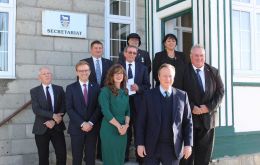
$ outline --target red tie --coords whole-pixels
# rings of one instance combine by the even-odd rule
[[[83,84],[84,87],[83,92],[85,103],[87,106],[88,96],[88,90],[87,92],[86,84]]]

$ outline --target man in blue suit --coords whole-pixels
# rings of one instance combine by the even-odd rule
[[[89,64],[85,61],[81,61],[76,64],[76,72],[79,80],[67,86],[66,93],[66,108],[70,119],[68,128],[68,132],[71,138],[71,144],[73,161],[73,165],[82,165],[83,151],[84,149],[85,156],[84,154],[86,165],[95,165],[95,156],[97,137],[99,132],[101,117],[101,113],[100,108],[98,102],[99,86],[96,84],[89,81],[89,76],[91,72]]]
[[[129,148],[131,143],[132,135],[132,127],[134,126],[135,129],[135,122],[138,111],[139,106],[141,103],[143,93],[151,87],[148,74],[147,67],[145,66],[141,63],[137,61],[135,61],[136,55],[137,57],[138,48],[134,46],[126,46],[124,50],[124,53],[125,61],[122,61],[121,64],[125,69],[127,74],[128,79],[129,95],[130,113],[131,111],[130,117],[131,119],[129,125],[128,132],[128,140],[125,159],[127,162],[129,159]],[[137,157],[137,161],[139,162],[141,161],[140,157],[139,160]]]
[[[179,161],[183,154],[186,159],[191,155],[191,150],[193,143],[192,117],[187,94],[183,91],[172,87],[175,74],[175,69],[172,65],[164,64],[159,68],[158,75],[160,85],[152,90],[145,92],[140,110],[137,117],[136,138],[137,151],[139,156],[144,158],[144,165],[158,165],[162,162],[162,165],[179,165]]]

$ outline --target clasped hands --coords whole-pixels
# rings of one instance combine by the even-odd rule
[[[129,126],[129,124],[124,124],[126,125],[121,125],[117,127],[118,131],[120,135],[125,135]]]
[[[53,119],[51,120],[46,121],[44,124],[45,124],[47,128],[51,129],[56,125],[54,124],[59,124],[63,119],[63,117],[64,113],[56,113],[58,114],[53,114]]]
[[[88,122],[84,122],[82,125],[81,130],[85,132],[88,132],[92,130],[93,126],[93,125]]]
[[[206,105],[200,105],[200,107],[196,106],[193,107],[192,113],[196,115],[200,115],[205,113],[209,113],[209,111]]]

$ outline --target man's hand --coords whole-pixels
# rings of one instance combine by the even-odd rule
[[[141,145],[138,145],[137,148],[137,152],[140,157],[145,157],[146,155],[146,153],[145,146]]]
[[[58,114],[53,114],[53,118],[58,125],[62,120],[64,118],[61,116],[65,113],[56,113]]]
[[[47,128],[52,129],[55,125],[55,121],[51,120],[49,120],[44,123],[45,124]]]
[[[190,156],[192,152],[192,147],[190,146],[185,146],[183,151],[184,159],[188,159]]]
[[[200,105],[200,110],[201,108],[202,113],[209,113],[209,111],[206,105]]]
[[[90,123],[86,122],[84,123],[83,124],[81,130],[85,132],[87,132],[91,131],[93,127]]]
[[[136,91],[136,93],[139,89],[138,85],[137,84],[133,84],[132,86],[131,84],[131,91]]]
[[[192,112],[193,114],[198,115],[202,114],[202,110],[197,106],[194,106]]]

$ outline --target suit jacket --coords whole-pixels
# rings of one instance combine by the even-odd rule
[[[169,58],[166,51],[164,50],[165,51],[158,52],[155,54],[155,58],[153,60],[153,77],[156,82],[156,86],[159,86],[158,71],[161,65],[165,63],[173,65],[175,68],[175,76],[174,80],[173,87],[180,89],[183,89],[183,83],[182,85],[183,80],[183,76],[185,68],[186,63],[185,59],[185,55],[181,52],[175,51],[175,59],[173,59]]]
[[[205,81],[205,94],[202,96],[199,90],[198,82],[197,82],[196,78],[196,74],[193,68],[191,63],[189,64],[188,64],[185,70],[183,83],[184,89],[187,93],[189,97],[190,107],[191,105],[191,111],[195,105],[198,106],[203,104],[207,106],[209,110],[209,113],[201,115],[193,115],[193,119],[194,127],[210,129],[215,127],[215,115],[219,106],[224,95],[224,87],[219,73],[217,69],[207,64],[204,65]]]
[[[150,56],[148,52],[144,50],[138,49],[137,55],[135,59],[135,62],[138,62],[143,64],[147,67],[148,71],[148,77],[151,71],[151,61]],[[122,52],[119,53],[119,58],[118,62],[121,63],[123,63],[125,60],[124,53]]]
[[[136,138],[136,145],[145,145],[146,152],[149,156],[155,152],[156,148],[159,138],[161,126],[161,115],[166,111],[163,111],[160,100],[161,94],[159,87],[155,88],[145,92],[143,99],[141,111],[139,113],[137,117]],[[182,152],[183,144],[186,146],[193,146],[193,132],[192,117],[188,100],[187,94],[183,91],[177,89],[172,87],[173,93],[173,108],[172,112],[173,122],[172,128],[173,134],[173,140],[176,157],[179,159],[182,157]]]
[[[98,99],[98,95],[100,90],[97,84],[96,84],[89,82],[88,89],[88,99],[87,106],[85,103],[83,94],[79,81],[77,81],[67,86],[66,91],[66,108],[70,119],[68,129],[68,133],[74,135],[83,135],[84,133],[81,129],[81,123],[91,121],[94,125],[92,131],[89,133],[98,133],[100,125],[101,115],[100,106],[99,108]]]
[[[100,86],[101,88],[103,87],[105,82],[106,74],[109,69],[113,64],[113,62],[112,61],[102,57],[101,59],[102,63],[102,69],[101,82]],[[89,77],[89,81],[93,83],[96,83],[97,85],[97,80],[95,70],[95,66],[93,60],[93,59],[91,56],[90,58],[82,59],[83,60],[89,63],[90,65],[91,73]]]
[[[66,112],[65,107],[65,94],[63,88],[59,86],[52,84],[54,99],[54,112],[49,110],[47,99],[42,85],[36,87],[30,90],[30,92],[32,103],[32,109],[35,115],[35,121],[34,123],[32,132],[35,134],[40,135],[44,134],[47,130],[48,128],[42,123],[44,123],[49,120],[53,120],[53,114],[56,113],[64,113]],[[64,123],[63,121],[60,123],[55,125],[53,129],[54,129],[58,131],[64,131],[66,128]]]

